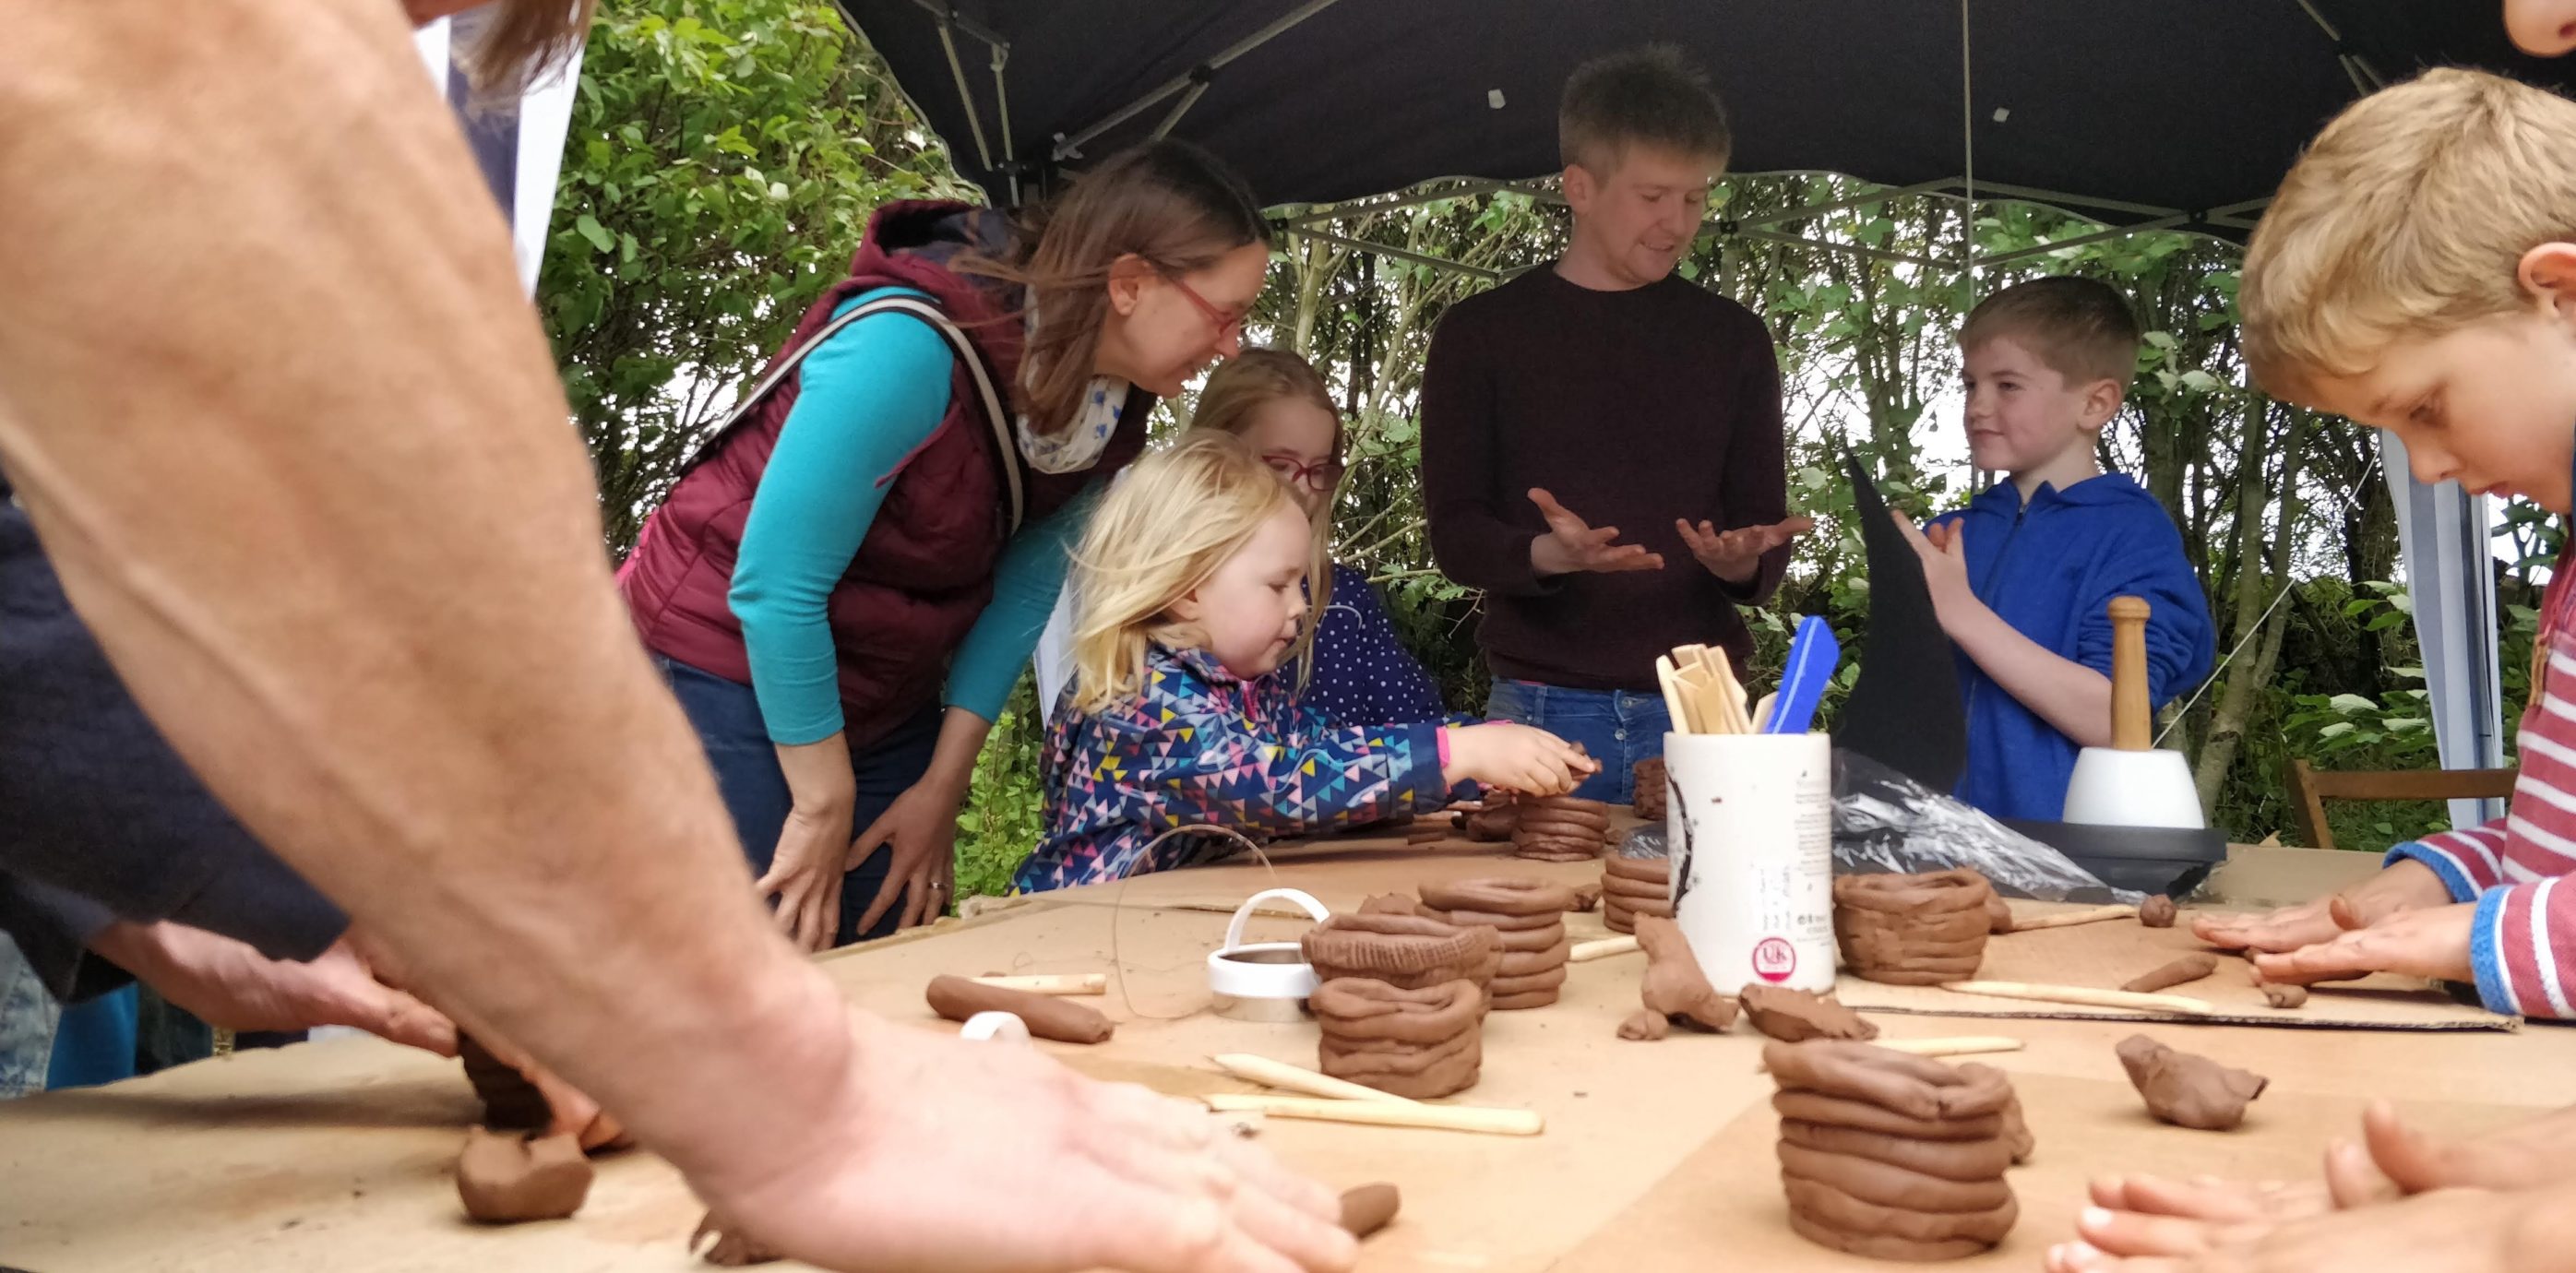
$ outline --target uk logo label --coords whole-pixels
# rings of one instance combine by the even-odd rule
[[[1797,966],[1797,953],[1793,945],[1783,937],[1767,937],[1757,944],[1752,953],[1752,966],[1757,975],[1767,982],[1774,983],[1783,982],[1793,975]]]

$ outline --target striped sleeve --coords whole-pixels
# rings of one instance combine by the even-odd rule
[[[2472,961],[2481,998],[2493,1010],[2535,1017],[2576,1018],[2569,992],[2576,987],[2576,887],[2562,887],[2576,870],[2576,699],[2576,652],[2563,628],[2552,640],[2517,741],[2520,767],[2510,810],[2494,848],[2498,879],[2480,891],[2472,940]]]
[[[2500,818],[2475,827],[2441,832],[2391,848],[2383,865],[2391,867],[2404,860],[2417,860],[2433,870],[2445,885],[2453,902],[2468,902],[2503,881],[2501,851],[2506,839],[2510,818]]]

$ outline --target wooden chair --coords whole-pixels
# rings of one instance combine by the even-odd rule
[[[2510,798],[2518,771],[2514,769],[2369,771],[2318,771],[2302,759],[2292,758],[2286,770],[2286,786],[2306,839],[2313,848],[2335,848],[2324,806],[2325,800],[2405,801]]]

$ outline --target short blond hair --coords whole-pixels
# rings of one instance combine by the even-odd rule
[[[1203,644],[1204,635],[1167,617],[1173,605],[1208,580],[1279,510],[1299,511],[1286,485],[1236,437],[1208,430],[1190,430],[1176,445],[1140,459],[1116,482],[1095,513],[1072,558],[1072,583],[1077,599],[1073,629],[1073,708],[1096,713],[1139,693],[1150,643],[1183,649]],[[1301,642],[1317,611],[1310,607],[1300,629]]]
[[[2286,177],[2250,240],[2238,297],[2246,358],[2258,382],[2282,397],[2303,397],[2318,376],[2341,377],[2362,373],[2391,340],[2435,335],[2527,304],[2517,278],[2521,256],[2539,243],[2576,240],[2576,103],[2490,73],[2439,68],[2355,102],[2325,127]]]
[[[1968,351],[1996,338],[2010,338],[2075,387],[2106,379],[2125,387],[2134,376],[2141,331],[2125,297],[2107,284],[2085,278],[2054,276],[2020,282],[1989,296],[1972,309],[1961,329],[1959,347]]]

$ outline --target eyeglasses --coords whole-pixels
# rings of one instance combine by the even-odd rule
[[[1216,329],[1216,335],[1221,339],[1240,336],[1242,327],[1248,316],[1248,310],[1231,312],[1217,307],[1194,289],[1178,274],[1164,271],[1162,277],[1180,291]]]
[[[1261,456],[1263,462],[1288,483],[1318,493],[1329,493],[1336,489],[1346,470],[1344,463],[1337,458],[1327,458],[1310,465],[1302,463],[1296,456],[1286,453],[1272,453]]]

